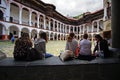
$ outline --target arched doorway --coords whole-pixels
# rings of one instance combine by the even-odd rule
[[[28,33],[29,33],[29,29],[27,28],[22,28],[21,32]]]
[[[19,28],[15,26],[10,26],[9,29],[10,33],[12,33],[16,39],[17,38],[19,37]]]

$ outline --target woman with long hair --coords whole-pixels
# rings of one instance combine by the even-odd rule
[[[15,43],[13,55],[14,55],[14,59],[17,61],[31,61],[35,60],[42,59],[42,55],[39,53],[38,52],[35,48],[32,48],[33,46],[31,39],[29,38],[29,34],[27,33],[22,33],[21,37],[17,39]]]
[[[27,53],[29,52],[27,52],[29,48],[33,47],[32,46],[32,42],[30,38],[29,39],[29,34],[27,33],[22,33],[20,38],[17,39],[15,43],[13,55],[14,55],[14,59],[17,60],[26,60],[27,56]]]
[[[110,57],[110,52],[108,46],[108,42],[104,39],[98,34],[96,36],[95,34],[96,45],[94,49],[93,54],[97,55],[95,56],[100,56],[105,58]]]
[[[46,44],[48,41],[47,33],[45,32],[41,32],[39,35],[40,38],[37,39],[34,44],[35,49],[41,54],[42,54],[44,58],[52,57],[53,55],[49,53],[46,52]]]

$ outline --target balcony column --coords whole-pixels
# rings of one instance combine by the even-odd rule
[[[107,7],[105,7],[104,10],[104,15],[103,19],[104,21],[107,20]]]
[[[53,31],[55,31],[55,20],[53,18]]]
[[[41,37],[39,35],[39,31],[37,34],[37,38]]]
[[[22,24],[22,6],[20,6],[19,10],[20,8],[19,13],[19,24]]]
[[[83,35],[85,32],[85,25],[83,23]]]
[[[58,25],[58,20],[57,23],[57,32],[59,32]]]
[[[66,32],[66,25],[64,25],[64,35]]]
[[[32,16],[32,10],[30,8],[29,13],[29,26],[32,26],[31,22]]]
[[[50,26],[51,22],[49,18],[48,27],[49,25],[49,31],[51,28],[51,24]]]
[[[64,25],[63,23],[63,34],[65,30]]]
[[[29,33],[29,36],[32,40],[31,32],[32,34],[32,30],[30,28],[28,35]]]
[[[18,36],[20,39],[21,35],[21,31],[18,32]]]
[[[97,21],[97,33],[99,33],[99,21]]]
[[[44,16],[44,29],[46,29],[46,16],[44,14],[43,18]]]
[[[75,27],[77,26],[73,26],[73,33],[75,33]]]
[[[60,31],[62,34],[62,22],[60,25]]]
[[[11,0],[7,1],[9,0],[6,1],[8,2],[6,7],[7,7],[5,11],[6,11],[5,13],[6,17],[5,15],[6,18],[6,21],[10,21],[10,2],[9,1]],[[1,0],[1,1],[2,1],[3,0]]]
[[[69,32],[70,34],[71,27],[69,24]]]
[[[40,14],[37,13],[37,28],[41,27],[39,26],[40,22],[39,24],[40,20],[39,22],[40,18]]]
[[[79,30],[80,28],[80,32],[79,32],[81,36],[81,24],[79,27],[80,27]]]
[[[89,31],[89,26],[87,24],[87,34]]]
[[[64,28],[65,26],[65,35],[67,32],[67,26],[65,24]]]
[[[91,30],[93,34],[94,28],[94,22],[92,22],[92,30]]]
[[[62,34],[64,30],[63,24],[62,22],[61,30]]]
[[[66,26],[66,34],[67,32],[67,24]]]
[[[77,31],[76,29],[77,33],[78,34],[79,34],[78,31],[79,33],[78,28],[79,26],[76,27]]]

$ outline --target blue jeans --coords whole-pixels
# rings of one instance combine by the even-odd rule
[[[49,53],[46,53],[45,56],[45,58],[52,57],[53,55]]]

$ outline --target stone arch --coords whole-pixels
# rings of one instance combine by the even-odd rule
[[[21,32],[29,33],[29,29],[27,28],[22,28]]]
[[[41,30],[40,29],[39,34],[42,32],[43,32],[45,31]]]
[[[9,27],[9,33],[12,33],[15,37],[16,38],[20,37],[19,36],[19,31],[20,31],[18,27],[13,25]]]

